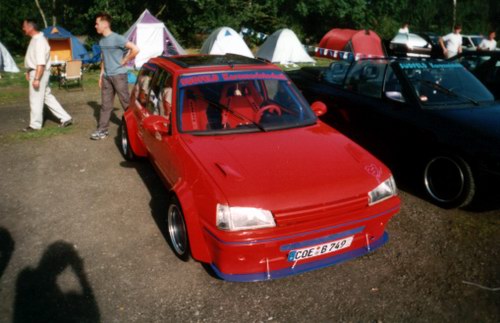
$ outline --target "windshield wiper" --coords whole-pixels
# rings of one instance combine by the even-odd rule
[[[431,87],[432,88],[440,91],[443,93],[456,97],[464,99],[472,103],[477,106],[479,105],[479,102],[467,96],[460,94],[457,93],[452,90],[445,87],[437,83],[432,82],[427,80],[419,79],[420,82]]]
[[[223,110],[227,111],[239,118],[248,122],[252,124],[260,130],[264,132],[266,132],[266,130],[263,126],[247,117],[233,110],[227,106],[224,105],[218,102],[213,101],[203,97],[202,99],[207,101],[208,103],[213,105],[222,111]]]

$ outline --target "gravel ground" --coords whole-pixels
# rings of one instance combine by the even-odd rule
[[[17,131],[28,124],[27,98],[0,107],[0,322],[265,322],[404,322],[500,322],[500,291],[489,290],[465,283],[469,282],[492,288],[500,288],[500,207],[489,207],[485,211],[443,210],[405,191],[401,191],[402,209],[388,225],[389,243],[372,254],[335,266],[279,280],[255,283],[228,283],[215,278],[199,263],[192,260],[186,263],[179,261],[165,241],[163,219],[167,202],[166,190],[148,162],[128,163],[120,155],[115,138],[121,113],[118,108],[111,127],[111,137],[95,143],[87,138],[95,128],[99,94],[94,88],[81,91],[54,90],[55,94],[76,120],[69,130],[37,138],[26,138]],[[55,122],[49,119],[45,127],[55,127]]]

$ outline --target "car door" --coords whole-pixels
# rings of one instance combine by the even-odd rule
[[[172,124],[171,122],[175,97],[174,92],[173,73],[160,67],[153,77],[148,95],[148,101],[146,105],[146,109],[149,115],[143,120],[144,132],[144,141],[150,155],[151,160],[161,174],[164,180],[171,186],[178,180],[181,169],[181,163],[177,160],[179,155],[175,151],[179,148],[178,141],[178,136],[172,135]]]
[[[150,90],[151,86],[151,82],[158,68],[157,64],[145,63],[142,67],[137,78],[137,81],[133,89],[131,97],[133,105],[133,112],[138,122],[138,135],[144,143],[144,134],[145,130],[143,126],[143,121],[151,114],[147,108],[148,101],[148,97]]]
[[[366,60],[359,62],[352,66],[347,75],[343,85],[344,91],[338,92],[336,97],[332,98],[334,102],[333,107],[337,112],[336,118],[340,118],[335,124],[341,123],[340,130],[347,135],[374,153],[388,157],[411,148],[417,137],[418,127],[416,123],[419,119],[420,109],[411,96],[401,74],[396,72],[387,60]]]
[[[396,103],[382,101],[382,92],[385,73],[387,62],[384,60],[363,60],[354,63],[350,68],[341,86],[343,89],[335,91],[334,95],[327,99],[329,109],[333,109],[328,122],[337,127],[352,138],[359,141],[365,142],[366,138],[372,137],[374,132],[381,136],[380,129],[385,129],[385,124],[388,120],[382,117],[383,111],[378,109],[381,105],[392,105]]]

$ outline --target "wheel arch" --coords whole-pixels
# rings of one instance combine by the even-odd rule
[[[466,153],[448,146],[435,146],[431,149],[423,156],[424,163],[423,166],[424,187],[427,192],[435,202],[435,203],[444,208],[464,207],[470,204],[474,199],[476,191],[477,179],[477,166],[472,157]],[[427,180],[427,168],[431,161],[438,159],[439,158],[448,158],[459,167],[463,173],[464,178],[464,182],[467,192],[464,193],[463,201],[459,202],[450,201],[450,202],[436,201],[429,190]]]
[[[187,228],[189,245],[192,258],[198,261],[206,263],[211,263],[212,261],[210,253],[205,242],[205,238],[203,233],[203,229],[197,209],[195,200],[192,192],[186,183],[181,180],[177,184],[173,186],[169,193],[171,197],[177,198],[182,210]]]

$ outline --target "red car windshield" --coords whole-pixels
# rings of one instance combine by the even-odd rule
[[[281,71],[253,71],[247,72],[217,73],[190,75],[184,76],[179,79],[178,122],[179,129],[183,132],[206,134],[213,134],[275,130],[309,125],[316,122],[316,118],[309,106],[295,87]]]

